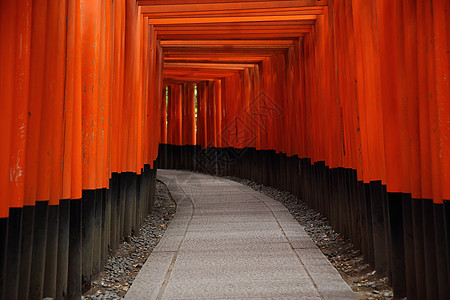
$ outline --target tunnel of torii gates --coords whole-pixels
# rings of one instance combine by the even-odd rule
[[[328,218],[333,227],[356,246],[381,275],[389,276],[396,297],[412,299],[449,299],[450,250],[450,88],[449,84],[450,0],[293,0],[273,1],[251,0],[63,0],[0,0],[0,8],[0,266],[0,299],[77,299],[103,267],[109,251],[114,252],[120,242],[136,232],[153,204],[157,168],[172,168],[243,177],[293,193]]]

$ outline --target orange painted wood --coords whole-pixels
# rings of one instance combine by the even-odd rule
[[[273,21],[281,21],[304,20],[315,20],[317,15],[288,15],[286,16],[256,16],[234,17],[216,17],[194,18],[177,18],[155,19],[149,19],[149,23],[157,25],[176,24],[192,24],[215,23],[227,23],[250,22]]]
[[[31,48],[29,90],[28,125],[27,128],[27,140],[26,165],[24,205],[34,205],[37,198],[37,185],[39,173],[39,147],[41,140],[41,119],[43,95],[44,75],[44,60],[46,48],[46,27],[47,1],[43,1],[38,3],[33,4],[32,10],[31,41],[32,46]]]
[[[82,196],[82,118],[81,65],[81,31],[80,8],[80,4],[76,0],[73,4],[71,0],[68,10],[69,14],[68,33],[68,40],[71,39],[74,41],[73,46],[68,53],[68,59],[73,59],[73,72],[70,72],[70,76],[74,76],[73,81],[73,129],[72,146],[71,185],[70,199],[80,199]],[[66,69],[66,73],[69,74],[70,69]],[[70,146],[69,140],[66,145]],[[73,32],[73,36],[69,33]],[[62,198],[65,198],[64,193]]]
[[[219,79],[214,81],[214,103],[215,125],[215,147],[221,147],[222,145],[222,117],[223,113],[222,108],[222,90],[223,80]]]
[[[171,96],[170,101],[172,107],[173,113],[171,113],[173,126],[171,131],[173,135],[172,140],[173,145],[182,145],[182,104],[182,89],[180,85],[174,85],[171,90]]]
[[[37,194],[36,201],[49,201],[49,204],[53,205],[57,204],[61,195],[61,167],[62,159],[61,155],[62,145],[61,137],[62,131],[63,97],[64,91],[64,75],[63,71],[65,55],[65,28],[60,28],[60,18],[65,18],[65,16],[60,16],[59,6],[54,2],[49,1],[47,6],[46,23],[46,46],[43,78],[42,103],[40,137],[38,162]]]
[[[353,6],[355,27],[359,28],[357,30],[355,40],[357,47],[357,54],[360,58],[357,71],[358,77],[358,99],[360,115],[360,123],[363,148],[362,146],[365,167],[364,168],[364,182],[381,180],[385,184],[385,165],[384,154],[386,150],[384,147],[383,130],[383,122],[379,119],[385,116],[381,114],[380,108],[379,93],[380,89],[379,76],[380,72],[375,69],[379,66],[375,64],[376,56],[373,35],[364,34],[363,32],[372,32],[371,21],[372,23],[372,9],[370,4],[363,1],[354,1]],[[370,82],[374,84],[367,84]]]
[[[82,106],[82,122],[83,138],[82,142],[83,156],[83,189],[96,189],[96,170],[97,135],[98,120],[97,116],[98,106],[97,104],[99,88],[98,83],[99,79],[98,69],[99,57],[98,48],[95,44],[99,42],[100,28],[99,3],[96,1],[81,1],[81,6],[80,8],[83,13],[81,16],[81,58]]]
[[[168,114],[166,102],[166,86],[164,86],[163,91],[161,97],[162,104],[161,107],[161,120],[160,139],[160,143],[167,144],[167,114]]]
[[[210,80],[207,84],[206,106],[207,110],[207,120],[206,122],[208,126],[207,127],[206,133],[207,137],[207,147],[215,147],[216,133],[216,124],[215,119],[216,115],[215,112],[214,89],[214,82]]]
[[[173,86],[169,85],[168,88],[167,110],[167,143],[170,144],[175,145],[174,136],[175,138],[174,125],[175,124],[174,119],[175,107],[174,107],[172,95],[173,95]]]
[[[0,4],[0,32],[2,35],[2,40],[5,46],[0,48],[0,62],[2,66],[0,70],[0,96],[2,100],[0,103],[0,125],[2,129],[1,137],[5,144],[0,151],[0,211],[0,217],[7,217],[9,214],[9,185],[10,177],[9,177],[11,150],[11,143],[14,132],[12,132],[13,112],[14,78],[14,68],[15,38],[15,24],[16,8],[15,1],[2,1]]]
[[[207,99],[208,87],[207,82],[202,82],[197,85],[197,134],[196,145],[201,146],[202,150],[206,148],[208,143],[207,138],[207,125],[208,127],[207,118]]]
[[[144,14],[148,18],[155,19],[175,17],[202,17],[221,16],[225,17],[234,16],[256,16],[279,15],[321,15],[323,12],[323,7],[291,7],[287,8],[258,9],[226,10],[201,11],[179,12],[148,12]]]
[[[12,115],[13,117],[11,127],[12,136],[11,145],[11,156],[9,170],[10,182],[8,190],[9,190],[9,207],[22,207],[24,203],[24,189],[26,166],[26,145],[28,118],[29,81],[30,71],[31,33],[32,5],[31,1],[16,1],[15,30],[15,39],[14,43],[15,49],[21,53],[21,55],[15,55],[14,60],[14,76],[13,74],[14,85],[13,98],[4,100],[9,101],[13,100]]]
[[[55,1],[49,2],[47,15],[48,17],[47,25],[51,30],[46,37],[53,43],[49,48],[54,48],[54,55],[47,57],[49,64],[49,68],[45,70],[52,75],[48,83],[48,90],[44,101],[50,104],[48,117],[50,120],[48,130],[44,134],[48,134],[52,135],[50,151],[50,166],[49,173],[51,180],[49,194],[49,198],[44,200],[49,200],[49,205],[58,205],[62,195],[62,191],[63,149],[63,130],[64,100],[65,73],[66,53],[66,7],[65,2]]]
[[[418,199],[422,198],[421,192],[420,145],[420,128],[419,105],[419,92],[418,53],[418,30],[417,7],[417,3],[404,1],[404,16],[403,20],[404,24],[405,32],[404,36],[405,40],[405,68],[407,84],[407,98],[408,102],[406,106],[406,110],[407,118],[406,122],[409,128],[408,133],[410,153],[409,159],[410,173],[410,185],[409,189],[413,198]]]
[[[437,119],[439,135],[439,153],[435,153],[439,159],[440,166],[435,166],[441,170],[434,180],[439,181],[435,187],[442,193],[434,193],[434,201],[441,204],[443,199],[450,200],[450,187],[448,183],[450,182],[450,90],[450,56],[450,42],[449,38],[450,25],[449,14],[450,4],[446,1],[439,0],[433,2],[433,18],[434,40],[435,69],[436,75],[436,93],[434,99],[436,101]],[[436,164],[433,161],[433,166]]]

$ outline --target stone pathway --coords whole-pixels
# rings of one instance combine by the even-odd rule
[[[230,180],[191,172],[168,170],[158,170],[158,179],[166,183],[177,205],[177,211],[165,234],[144,265],[125,297],[130,300],[147,299],[357,299],[354,293],[283,205],[275,200],[239,183]]]

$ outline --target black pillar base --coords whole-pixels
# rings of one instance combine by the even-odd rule
[[[39,299],[39,300],[43,298],[44,279],[45,266],[46,250],[47,235],[48,209],[48,201],[37,201],[35,207],[35,218],[33,238],[32,264],[30,282],[30,288],[29,299]]]
[[[82,213],[83,199],[76,199],[74,200],[70,200],[70,209],[69,232],[69,251],[68,268],[67,291],[67,300],[79,300],[81,295],[82,289],[82,240],[83,239],[82,228],[83,218]]]
[[[427,200],[423,200],[423,221],[424,243],[425,263],[426,285],[426,299],[439,299],[437,272],[436,250],[435,245],[435,238],[434,219],[433,204],[432,200],[425,199]]]
[[[8,221],[9,221],[8,228],[8,242],[6,269],[6,288],[5,295],[6,299],[17,299],[18,295],[19,281],[20,259],[21,239],[22,215],[22,208],[10,208],[9,216]]]
[[[68,277],[69,253],[70,222],[70,210],[71,200],[66,199],[60,201],[59,208],[59,217],[58,240],[57,267],[56,288],[56,292],[55,299],[67,299]]]
[[[95,190],[84,190],[82,197],[82,241],[82,290],[85,291],[90,288],[91,279],[93,267],[94,235],[94,228],[95,224],[94,220],[95,210]]]
[[[404,241],[403,220],[402,193],[389,193],[388,200],[389,219],[391,243],[391,251],[392,267],[394,271],[392,277],[392,284],[395,298],[402,298],[407,295],[406,282],[407,284],[405,269],[405,256]]]
[[[4,300],[5,298],[6,282],[6,274],[7,252],[8,230],[8,218],[0,218],[0,236],[4,237],[5,238],[0,238],[0,300]]]
[[[23,209],[22,234],[21,252],[20,259],[19,291],[18,295],[19,299],[28,299],[29,297],[30,278],[31,274],[32,259],[33,239],[34,224],[35,206],[24,206]]]
[[[447,258],[449,254],[447,250],[446,240],[445,223],[444,205],[435,203],[433,204],[434,214],[433,218],[434,220],[435,230],[436,252],[437,273],[439,297],[440,300],[444,300],[450,298],[450,293],[449,276],[447,268]]]
[[[45,297],[56,298],[56,285],[57,273],[58,251],[58,239],[59,217],[59,205],[50,205],[48,208],[48,218],[46,254],[45,263],[45,270],[44,283],[43,296]]]

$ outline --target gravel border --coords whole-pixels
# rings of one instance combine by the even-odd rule
[[[374,268],[367,264],[359,250],[355,249],[353,245],[350,241],[334,231],[324,216],[314,210],[309,208],[306,204],[296,197],[288,192],[281,191],[274,188],[265,186],[249,180],[230,176],[224,176],[226,178],[248,186],[282,203],[308,234],[322,252],[328,259],[355,293],[359,299],[392,299],[393,295],[392,287],[389,286],[389,281],[387,277],[382,277],[377,274]]]
[[[147,216],[140,230],[139,235],[131,237],[129,242],[124,242],[120,244],[115,255],[109,257],[103,271],[91,285],[91,289],[84,294],[82,299],[122,299],[130,287],[138,273],[149,256],[162,237],[176,210],[176,205],[171,196],[166,186],[161,182],[157,180],[156,189],[156,194],[153,212]]]

